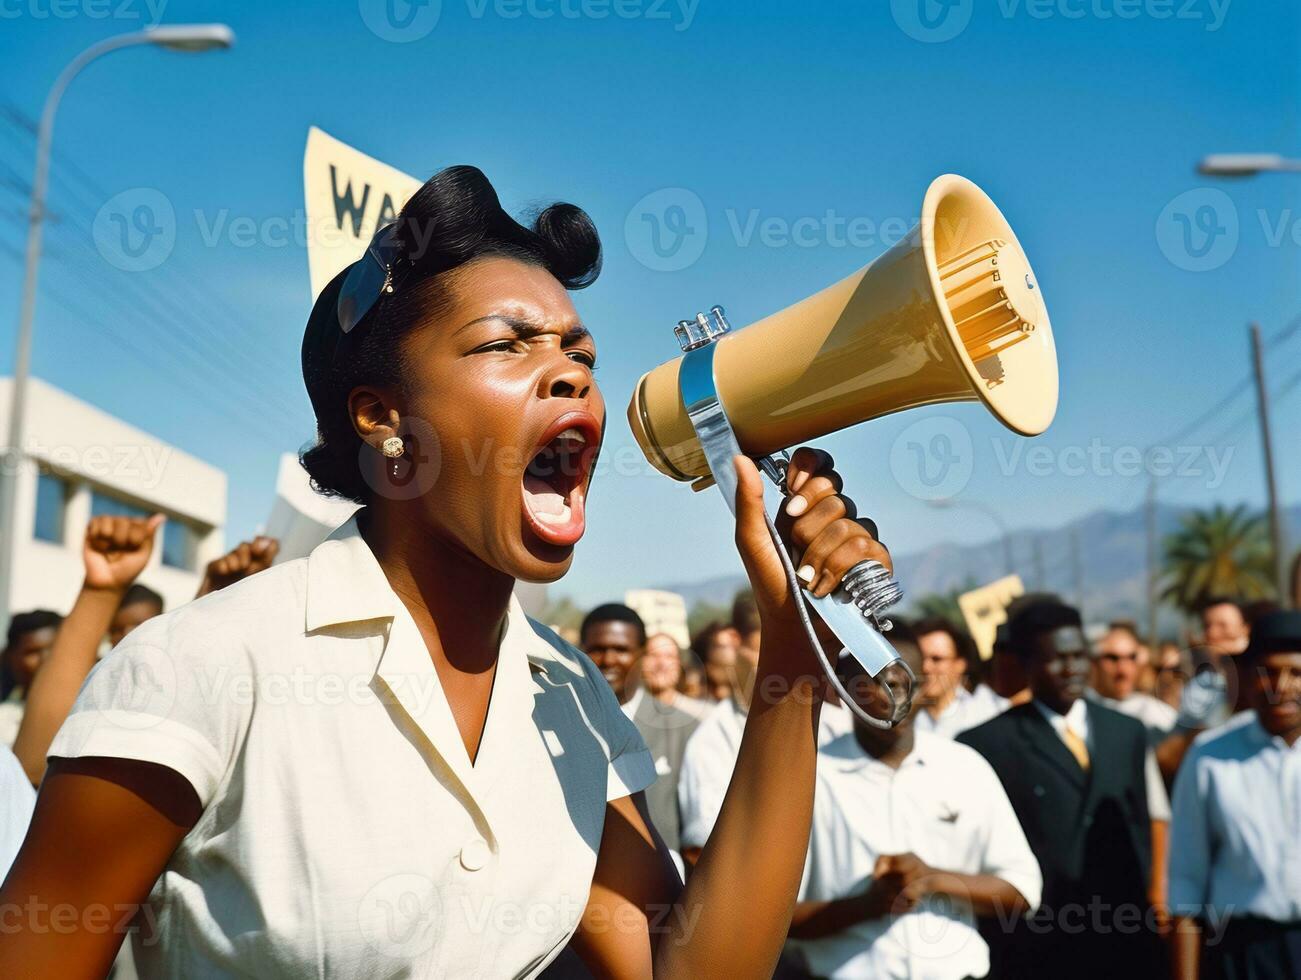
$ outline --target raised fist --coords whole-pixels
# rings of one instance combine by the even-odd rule
[[[86,588],[125,592],[146,566],[152,553],[156,531],[165,519],[161,513],[145,518],[118,516],[97,516],[92,518],[87,528],[83,549]]]
[[[252,541],[242,542],[226,554],[207,565],[204,578],[196,597],[224,588],[249,576],[270,567],[278,553],[279,543],[275,538],[259,536]]]

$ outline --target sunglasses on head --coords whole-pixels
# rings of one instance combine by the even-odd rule
[[[402,244],[396,233],[397,223],[391,222],[377,229],[362,257],[352,264],[341,286],[336,309],[339,326],[342,333],[347,336],[358,326],[381,298],[394,292],[396,274],[403,257]]]

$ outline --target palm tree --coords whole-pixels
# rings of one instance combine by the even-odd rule
[[[1183,516],[1179,530],[1167,537],[1164,543],[1164,572],[1167,582],[1162,598],[1191,613],[1197,610],[1205,600],[1214,596],[1226,596],[1245,601],[1273,597],[1271,548],[1264,515],[1249,513],[1244,504],[1230,509],[1218,504],[1208,511],[1195,511]]]

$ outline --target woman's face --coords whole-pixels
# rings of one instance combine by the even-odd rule
[[[574,546],[585,530],[586,493],[605,425],[605,403],[592,377],[596,350],[564,287],[545,269],[507,257],[485,257],[464,265],[442,278],[448,300],[429,324],[407,335],[404,346],[405,390],[401,396],[402,433],[415,460],[417,482],[431,481],[417,499],[434,528],[487,564],[517,579],[552,582],[569,568]]]

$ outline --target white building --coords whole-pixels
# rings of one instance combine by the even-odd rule
[[[82,544],[89,518],[98,514],[145,515],[159,511],[167,515],[148,566],[137,581],[162,594],[168,609],[190,600],[196,592],[205,563],[223,554],[227,499],[226,473],[34,377],[29,382],[17,486],[14,541],[0,542],[0,546],[11,549],[12,580],[0,596],[0,614],[6,622],[11,612],[45,607],[65,614],[71,607],[83,580]],[[7,432],[12,379],[0,378],[0,432]]]

